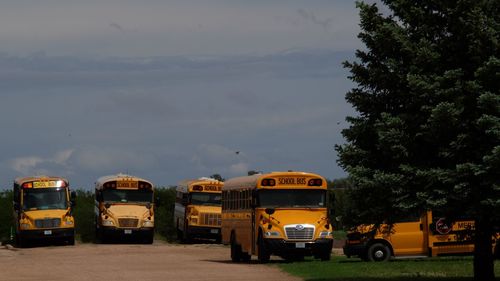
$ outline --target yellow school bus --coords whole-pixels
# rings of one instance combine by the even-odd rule
[[[74,199],[75,193],[70,193],[68,180],[60,177],[46,176],[35,176],[33,177],[21,177],[15,179],[13,189],[13,200],[15,227],[15,236],[17,245],[21,247],[32,241],[55,240],[62,241],[70,245],[74,245],[75,241],[75,221],[72,212],[75,203]]]
[[[391,257],[420,256],[459,255],[468,254],[472,254],[474,250],[474,242],[471,235],[474,228],[474,221],[469,219],[461,219],[454,222],[449,222],[444,217],[429,210],[421,214],[407,220],[398,222],[391,227],[383,224],[378,229],[374,229],[373,225],[362,225],[357,227],[348,233],[345,245],[343,249],[345,255],[349,257],[356,256],[368,261],[388,261]],[[493,248],[495,244],[495,239],[493,236],[492,241]]]
[[[176,199],[174,215],[174,223],[176,227],[179,241],[188,242],[193,238],[214,239],[219,243],[221,239],[221,190],[224,182],[209,178],[202,178],[194,180],[187,180],[180,182],[176,188]]]
[[[120,239],[129,237],[140,238],[145,243],[152,244],[154,237],[154,187],[152,183],[145,179],[130,175],[123,174],[100,177],[95,184],[95,229],[98,240],[103,241],[120,241]]]
[[[322,260],[329,260],[333,244],[332,227],[328,218],[327,203],[327,183],[325,179],[317,174],[301,172],[274,172],[265,174],[258,174],[230,179],[225,182],[222,193],[222,243],[231,245],[231,259],[235,262],[250,260],[251,255],[256,255],[259,261],[263,263],[268,262],[271,255],[277,255],[287,259],[301,259],[305,256],[313,256]]]

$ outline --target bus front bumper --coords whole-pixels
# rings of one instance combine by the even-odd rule
[[[194,237],[205,238],[212,239],[210,238],[216,239],[220,237],[221,235],[221,228],[219,227],[215,227],[195,226],[190,226],[187,228],[187,232],[189,236]]]
[[[100,229],[102,235],[105,236],[144,236],[153,235],[154,233],[154,228],[150,227],[146,228],[127,228],[107,227],[101,226]]]
[[[19,234],[22,239],[34,240],[57,239],[71,238],[75,236],[75,232],[74,228],[55,228],[53,229],[43,229],[29,230],[25,230],[19,231],[18,236]]]
[[[293,242],[281,239],[265,239],[266,248],[267,248],[273,253],[280,256],[286,256],[291,254],[306,255],[304,256],[311,255],[318,256],[326,253],[330,253],[332,249],[333,245],[333,239],[318,239],[314,241],[307,241],[303,242],[299,241],[293,241]]]

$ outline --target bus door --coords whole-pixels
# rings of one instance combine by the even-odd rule
[[[426,230],[427,224],[427,215],[423,214],[422,216],[413,216],[394,225],[391,231],[390,240],[393,246],[395,256],[402,255],[427,255],[428,251]]]

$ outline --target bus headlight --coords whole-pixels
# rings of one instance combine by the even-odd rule
[[[74,224],[73,221],[69,220],[68,220],[64,222],[66,223],[65,224],[70,226]]]
[[[143,223],[143,227],[154,227],[154,222],[150,221],[146,221]]]
[[[332,236],[332,232],[328,231],[321,231],[319,235],[319,238],[331,238]]]
[[[268,237],[278,237],[280,236],[280,232],[276,231],[267,231],[266,233],[265,231],[265,236]]]
[[[23,224],[20,224],[20,229],[30,229],[31,228],[30,224],[25,223],[21,223]]]
[[[102,225],[105,226],[113,226],[114,224],[112,220],[102,220]]]

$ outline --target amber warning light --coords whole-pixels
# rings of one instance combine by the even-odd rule
[[[322,179],[310,179],[308,182],[308,186],[321,186],[323,182]]]
[[[261,181],[261,185],[264,186],[275,186],[276,184],[276,183],[275,179],[264,179]]]

